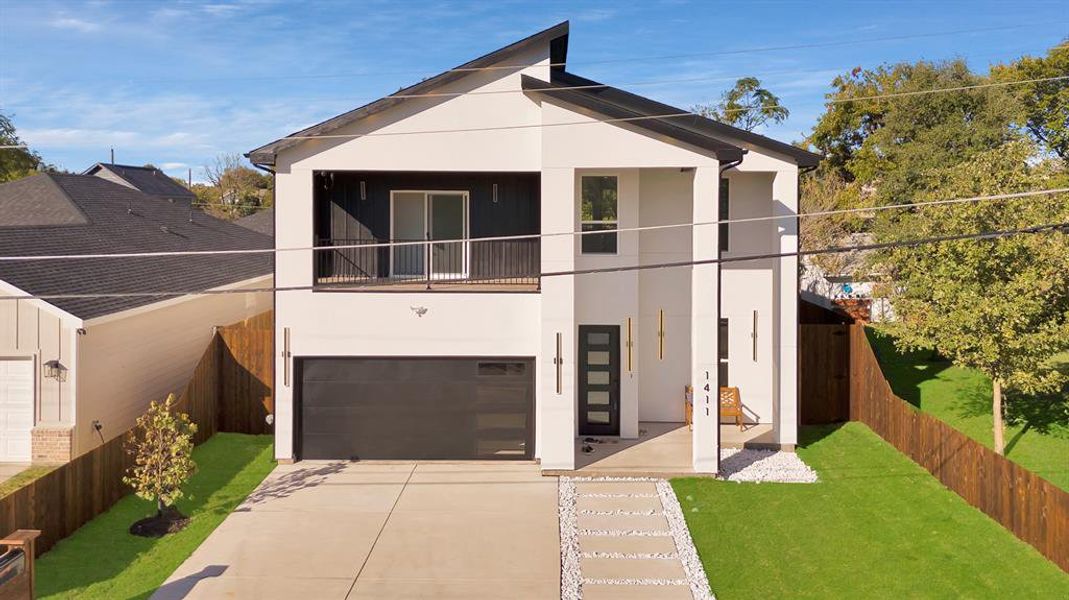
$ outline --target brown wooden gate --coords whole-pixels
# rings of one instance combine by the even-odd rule
[[[801,425],[824,424],[849,420],[850,378],[850,325],[840,324],[802,324],[799,333],[799,416]]]

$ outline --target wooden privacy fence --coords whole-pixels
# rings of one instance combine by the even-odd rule
[[[194,441],[199,444],[219,431],[258,434],[270,432],[264,418],[273,408],[271,362],[272,358],[271,331],[273,315],[267,312],[242,322],[219,328],[202,356],[176,406],[179,411],[187,413],[198,428]],[[107,510],[132,490],[121,481],[123,476],[132,463],[132,458],[123,448],[128,431],[27,484],[23,487],[0,499],[0,531],[23,529],[41,529],[35,549],[38,556],[96,516]]]
[[[901,452],[926,469],[948,488],[1038,550],[1065,571],[1069,572],[1069,493],[975,441],[938,419],[917,409],[894,394],[869,343],[863,323],[851,325],[803,325],[800,338],[800,388],[802,401],[800,412],[803,424],[851,420],[862,422]],[[840,382],[846,382],[845,396]]]

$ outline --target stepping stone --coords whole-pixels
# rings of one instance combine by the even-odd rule
[[[692,595],[689,586],[621,585],[583,584],[583,600],[692,600]]]
[[[686,580],[686,574],[679,559],[620,559],[598,558],[583,558],[582,563],[582,574],[584,579],[604,579],[608,580],[619,579],[645,579]]]
[[[642,511],[655,510],[661,513],[662,507],[659,497],[619,497],[609,498],[586,496],[578,496],[576,504],[578,510],[589,510],[606,511],[613,510]]]
[[[576,489],[580,497],[585,494],[638,494],[651,495],[656,498],[657,491],[655,483],[640,481],[636,482],[628,481],[581,481],[576,483]]]
[[[667,536],[670,532],[666,517],[662,515],[651,516],[639,515],[601,515],[579,514],[577,520],[580,531],[585,529],[594,530],[610,530],[664,532]]]
[[[670,536],[656,537],[648,536],[602,537],[579,536],[580,552],[617,552],[630,554],[675,553],[677,549],[674,541]]]

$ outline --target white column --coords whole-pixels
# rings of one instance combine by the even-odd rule
[[[575,276],[542,277],[541,292],[542,341],[540,364],[540,396],[537,400],[537,415],[536,428],[539,440],[538,454],[543,469],[575,469],[576,399],[575,366],[577,352],[575,317]],[[541,172],[541,231],[545,233],[573,231],[576,219],[574,180],[574,169],[548,168]],[[541,239],[541,269],[543,273],[574,270],[577,241],[574,236],[554,236]],[[560,365],[555,362],[558,356],[558,335]]]
[[[694,471],[702,473],[714,473],[718,472],[719,452],[717,357],[718,315],[718,278],[719,266],[715,264],[693,265],[691,272],[691,384],[694,390],[694,412],[692,442],[692,459]],[[696,168],[693,182],[692,223],[707,223],[716,219],[718,213],[719,169],[716,165]],[[718,254],[718,225],[700,225],[693,228],[692,241],[692,256],[695,261],[714,259]]]
[[[776,368],[776,395],[778,411],[774,418],[775,438],[779,444],[794,446],[797,442],[798,420],[798,322],[797,318],[798,302],[798,256],[784,256],[776,260],[775,281],[778,328],[778,344],[774,347]],[[795,218],[780,218],[775,221],[779,253],[793,253],[798,251],[798,221],[796,217],[798,206],[797,169],[777,172],[773,185],[773,211],[775,215]]]
[[[275,383],[274,395],[275,459],[289,460],[294,458],[295,419],[293,401],[296,384],[292,359],[283,358],[285,330],[291,323],[290,315],[297,311],[307,310],[307,304],[301,300],[312,292],[304,291],[278,291],[275,295]],[[313,243],[313,179],[311,170],[291,170],[280,165],[276,178],[276,223],[286,223],[287,227],[276,227],[275,244],[276,248],[310,247]],[[313,278],[313,260],[311,251],[275,253],[275,285],[281,287],[311,285]],[[290,349],[295,356],[294,345],[300,342],[300,335],[291,328]]]

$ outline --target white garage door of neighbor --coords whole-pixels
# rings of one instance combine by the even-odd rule
[[[31,432],[34,416],[34,361],[25,359],[20,360],[0,359],[0,461],[13,462],[29,462],[31,457]]]

